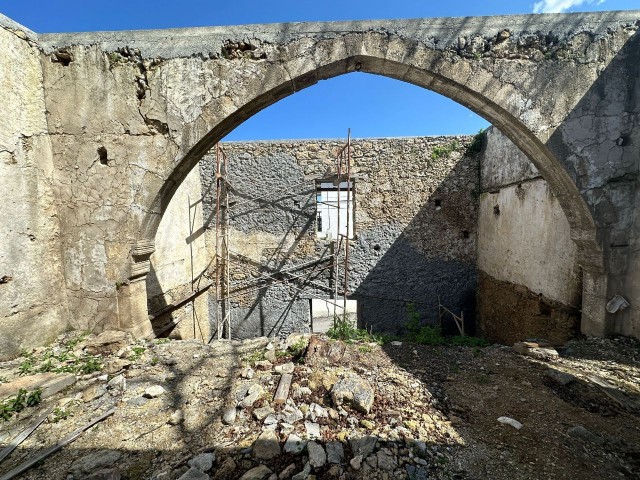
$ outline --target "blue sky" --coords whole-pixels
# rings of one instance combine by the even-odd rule
[[[164,28],[282,22],[435,17],[583,11],[640,9],[640,0],[368,0],[364,1],[308,0],[287,1],[265,0],[224,1],[186,0],[34,0],[0,0],[0,12],[39,33],[55,32]],[[486,121],[465,108],[433,92],[398,81],[362,73],[353,73],[324,81],[284,99],[252,117],[231,133],[226,140],[305,138],[342,138],[350,126],[355,137],[405,136],[474,133],[488,125]]]

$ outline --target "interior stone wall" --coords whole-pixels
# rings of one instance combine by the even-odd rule
[[[0,178],[2,182],[3,201],[0,210],[0,360],[16,356],[21,350],[49,342],[68,327],[69,316],[63,271],[58,216],[53,187],[53,166],[50,140],[47,126],[40,53],[34,41],[34,35],[0,15],[0,89],[2,93],[0,131]]]
[[[210,337],[210,327],[207,298],[205,294],[191,297],[197,290],[206,286],[208,280],[203,276],[210,259],[206,250],[203,223],[203,207],[200,175],[198,169],[194,169],[179,187],[164,215],[157,233],[154,252],[151,257],[151,268],[146,280],[147,284],[148,308],[150,315],[155,317],[152,323],[155,331],[181,338],[196,338],[208,341]]]
[[[470,326],[474,322],[476,278],[476,235],[479,177],[478,156],[465,154],[474,137],[432,137],[353,140],[352,173],[355,179],[355,239],[350,242],[348,277],[348,295],[359,302],[359,326],[379,331],[401,333],[406,322],[408,305],[413,303],[425,323],[438,323],[438,301],[457,313],[463,311]],[[315,180],[336,172],[335,155],[345,142],[336,140],[311,140],[234,143],[223,143],[222,148],[229,161],[228,179],[232,187],[230,213],[231,277],[233,336],[278,335],[309,328],[310,298],[332,298],[335,284],[331,274],[331,245],[316,237]],[[215,158],[207,155],[201,163],[208,248],[210,258],[215,250],[215,190],[213,186]],[[340,258],[338,277],[338,297],[342,298],[344,272]],[[309,263],[313,266],[281,274],[289,268]],[[276,277],[261,282],[269,273]]]
[[[487,133],[487,144],[481,159],[481,192],[478,222],[478,318],[482,334],[492,340],[509,343],[527,338],[542,338],[561,342],[577,333],[580,327],[581,277],[577,259],[577,247],[570,237],[569,225],[558,201],[530,161],[507,139],[498,130],[490,129]]]

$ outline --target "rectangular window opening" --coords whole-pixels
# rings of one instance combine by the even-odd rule
[[[349,239],[353,239],[355,230],[355,183],[353,179],[350,182],[342,181],[338,184],[337,179],[325,179],[316,181],[316,233],[318,238],[330,241],[339,239],[340,236],[348,236]]]

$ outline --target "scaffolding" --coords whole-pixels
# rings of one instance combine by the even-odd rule
[[[228,180],[228,172],[229,162],[218,142],[216,146],[216,195],[215,228],[216,251],[215,256],[215,287],[216,309],[216,339],[223,338],[226,330],[226,338],[231,339],[231,313],[229,297],[229,287],[230,277],[229,272],[230,256],[229,233],[229,198],[230,186]]]
[[[349,279],[348,265],[349,260],[350,237],[352,230],[352,181],[351,166],[352,154],[351,133],[349,128],[346,143],[335,155],[335,173],[331,176],[337,188],[337,217],[338,231],[336,236],[331,239],[328,247],[329,255],[322,254],[321,258],[295,265],[279,268],[259,263],[257,267],[267,272],[257,278],[232,282],[230,276],[230,264],[245,265],[252,260],[238,252],[232,251],[230,244],[230,231],[231,209],[245,205],[260,202],[278,195],[299,195],[296,189],[306,185],[313,185],[315,191],[318,178],[308,178],[301,182],[288,186],[286,190],[278,189],[268,193],[247,198],[240,202],[230,203],[229,197],[233,189],[228,179],[229,173],[229,161],[218,143],[216,146],[216,176],[215,232],[216,250],[213,266],[215,273],[215,288],[217,339],[226,338],[230,339],[233,327],[231,299],[245,295],[250,292],[263,290],[275,284],[284,283],[300,293],[312,294],[304,288],[312,287],[330,292],[333,301],[326,301],[334,307],[334,319],[339,318],[340,297],[342,297],[343,320],[346,319]],[[342,182],[347,182],[345,234],[340,231],[340,215],[342,198],[340,193]],[[323,285],[313,281],[312,276],[330,269],[329,285]],[[300,283],[302,287],[290,285],[291,281]],[[340,266],[344,272],[340,283]],[[342,289],[338,288],[342,282]]]

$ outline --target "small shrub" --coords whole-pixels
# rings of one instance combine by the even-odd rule
[[[481,152],[484,146],[486,141],[487,131],[484,129],[480,129],[478,133],[474,137],[472,143],[467,147],[466,154],[469,155],[475,155]]]
[[[100,371],[103,367],[102,360],[101,362],[101,357],[98,356],[94,357],[85,357],[81,359],[83,361],[77,367],[77,373],[86,374],[92,373],[98,371]]]
[[[487,341],[479,337],[465,336],[456,335],[447,339],[447,343],[454,346],[475,347],[485,347],[489,345]]]
[[[460,145],[456,140],[452,142],[444,145],[439,145],[434,147],[431,152],[431,159],[435,160],[446,157],[458,149]]]
[[[349,315],[340,316],[336,315],[334,318],[333,326],[327,331],[327,335],[332,339],[341,340],[347,343],[352,343],[355,341],[383,344],[383,339],[382,335],[375,334],[365,329],[358,329],[355,325],[355,323]]]

